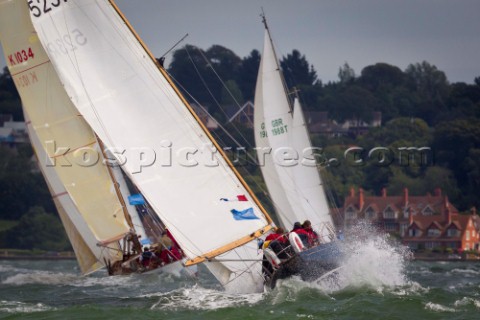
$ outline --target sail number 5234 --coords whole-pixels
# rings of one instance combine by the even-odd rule
[[[67,2],[67,0],[36,0],[37,5],[36,3],[35,5],[33,0],[29,0],[31,1],[28,1],[29,8],[32,13],[33,17],[39,17],[43,14],[50,12],[53,8],[59,7],[62,2]]]

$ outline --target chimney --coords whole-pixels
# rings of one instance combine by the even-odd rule
[[[434,193],[435,196],[440,197],[442,194],[441,188],[437,188],[439,187],[435,188]]]
[[[387,191],[385,187],[381,189],[381,194],[382,198],[386,198],[387,196]]]
[[[352,186],[350,189],[350,197],[354,197],[355,195],[355,190]]]
[[[445,196],[444,199],[444,207],[445,209],[449,209],[450,207],[449,203],[448,196]]]
[[[359,191],[359,204],[358,202],[359,210],[361,211],[364,205],[364,192],[362,188],[360,188]]]
[[[406,207],[407,207],[408,203],[408,196],[409,196],[408,192],[408,188],[404,188],[403,201],[403,206]]]

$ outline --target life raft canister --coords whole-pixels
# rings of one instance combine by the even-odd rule
[[[289,241],[295,252],[298,253],[302,252],[305,248],[305,247],[301,239],[296,232],[291,232],[289,235]]]
[[[263,252],[268,261],[272,266],[275,270],[276,269],[280,266],[281,262],[281,261],[278,257],[271,249],[267,248],[263,250]]]

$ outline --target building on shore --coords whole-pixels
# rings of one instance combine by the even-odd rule
[[[422,249],[432,250],[437,249],[444,250],[448,248],[458,252],[469,250],[480,251],[480,218],[473,208],[469,214],[460,214],[454,205],[450,203],[447,196],[442,194],[441,189],[437,188],[433,195],[429,194],[422,196],[410,196],[409,191],[406,187],[401,196],[388,196],[386,189],[382,189],[381,196],[367,196],[361,188],[356,194],[353,188],[346,198],[341,212],[343,219],[343,228],[348,229],[356,224],[361,220],[367,221],[380,230],[398,235],[402,242],[413,250]]]

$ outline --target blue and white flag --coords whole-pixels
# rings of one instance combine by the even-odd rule
[[[145,203],[145,201],[142,195],[140,194],[134,194],[130,196],[128,196],[128,200],[130,205],[144,205]]]
[[[234,209],[231,210],[232,215],[233,213],[233,218],[236,220],[247,220],[260,219],[254,214],[253,209],[254,208],[249,208],[241,211]]]

